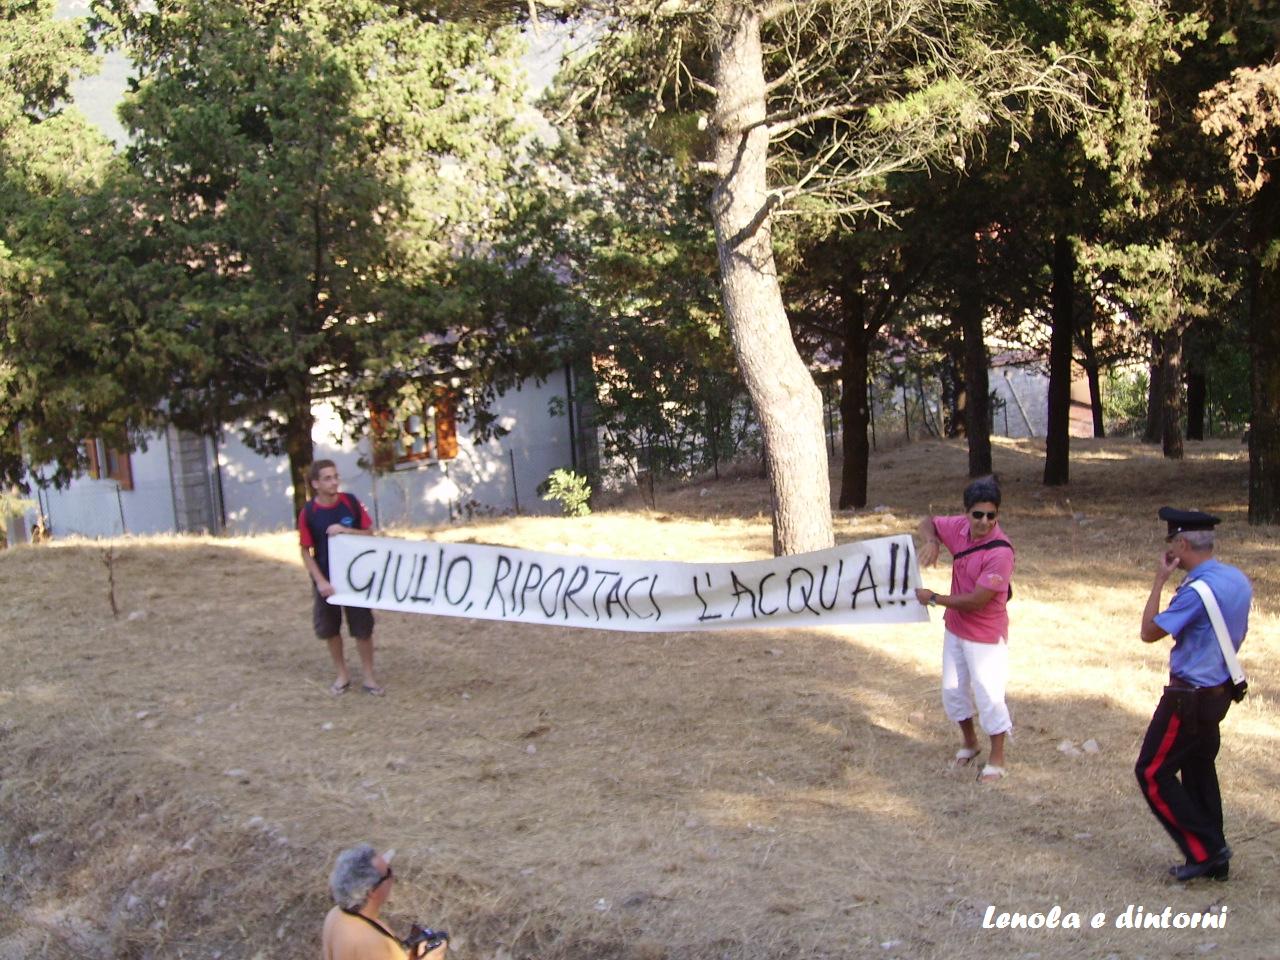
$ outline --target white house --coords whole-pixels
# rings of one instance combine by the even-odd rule
[[[541,385],[531,379],[497,399],[490,409],[507,434],[484,442],[472,438],[465,423],[444,422],[443,412],[431,409],[394,426],[376,451],[369,435],[350,437],[331,403],[317,404],[314,458],[336,462],[345,488],[363,500],[379,527],[407,524],[435,524],[476,515],[554,512],[558,507],[540,500],[535,488],[557,467],[583,469],[584,431],[572,373],[567,369]],[[242,534],[279,530],[296,524],[287,457],[264,457],[247,448],[233,425],[227,425],[217,438],[191,434],[172,427],[151,437],[144,449],[121,454],[88,441],[89,470],[63,490],[36,488],[33,497],[52,537],[209,531]],[[28,529],[35,527],[36,511],[27,516]]]
[[[1014,438],[1044,437],[1048,430],[1048,394],[1049,378],[1040,359],[1027,351],[1006,351],[993,355],[988,375],[991,393],[998,402],[993,412],[992,432],[996,435]],[[1079,366],[1073,363],[1070,391],[1069,436],[1086,438],[1093,436],[1092,410],[1088,382]]]

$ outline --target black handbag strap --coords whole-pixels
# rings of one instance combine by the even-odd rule
[[[953,554],[953,559],[958,559],[976,552],[983,551],[999,547],[1005,547],[1013,550],[1012,546],[1008,541],[1001,539],[997,539],[978,545],[974,546],[960,552]]]
[[[999,547],[1004,547],[1013,550],[1012,546],[1008,541],[1001,539],[996,539],[969,548],[958,553],[953,554],[953,560],[957,560],[973,553],[987,550]],[[1013,600],[1013,587],[1011,581],[1008,585],[1007,600]]]

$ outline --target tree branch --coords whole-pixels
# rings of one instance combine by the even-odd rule
[[[802,7],[813,6],[812,0],[774,0],[774,2],[767,3],[760,9],[759,14],[762,22],[767,23],[775,20]]]
[[[766,117],[762,122],[767,125],[771,139],[777,139],[806,125],[821,120],[838,119],[863,110],[865,106],[858,101],[826,107],[806,113],[793,116],[784,122],[777,122],[788,116],[789,111],[783,111]]]

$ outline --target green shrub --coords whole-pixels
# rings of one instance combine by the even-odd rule
[[[1104,422],[1108,436],[1139,436],[1144,432],[1147,412],[1148,373],[1144,370],[1120,370],[1112,369],[1107,371],[1105,380],[1102,386],[1102,397]]]
[[[571,470],[561,468],[553,471],[537,488],[542,500],[559,502],[564,516],[585,516],[590,514],[589,500],[592,492],[586,477]]]

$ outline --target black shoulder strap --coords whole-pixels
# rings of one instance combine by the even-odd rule
[[[996,539],[967,549],[953,555],[953,560],[958,559],[973,553],[987,550],[999,547],[1005,547],[1013,550],[1012,546],[1008,541],[1001,539]],[[1011,582],[1008,585],[1007,600],[1013,600],[1013,586]]]
[[[1001,539],[996,539],[967,549],[954,554],[952,559],[958,559],[976,552],[983,551],[999,547],[1005,547],[1013,550],[1012,546],[1008,541]]]

